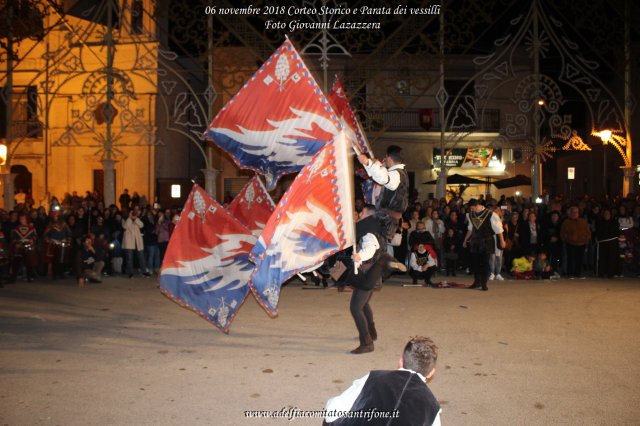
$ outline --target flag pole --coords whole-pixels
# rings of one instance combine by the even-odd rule
[[[349,182],[349,193],[347,198],[349,199],[349,207],[352,215],[351,219],[353,220],[354,204],[353,205],[355,194],[355,186],[354,177],[353,162],[347,154],[346,152],[342,154],[346,156],[347,170]],[[355,227],[355,219],[353,228],[352,226],[353,250],[354,254],[357,246],[356,234]],[[351,143],[352,148],[357,155],[361,154],[355,143]],[[357,275],[358,273],[358,267],[354,261],[354,274]],[[343,137],[346,138],[346,134],[343,130]],[[343,151],[346,151],[346,147],[347,146],[343,146]]]
[[[355,112],[354,114],[355,120],[358,127],[358,129],[364,140],[366,146],[368,150],[372,155],[373,153],[367,137],[366,134],[362,128],[360,122],[356,116],[355,118]]]

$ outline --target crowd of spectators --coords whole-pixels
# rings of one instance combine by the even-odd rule
[[[158,273],[172,232],[179,217],[180,209],[150,205],[146,196],[124,190],[116,204],[105,206],[99,194],[87,191],[83,197],[76,192],[66,194],[60,200],[52,196],[48,207],[34,207],[31,199],[27,198],[12,211],[0,210],[0,283],[12,282],[21,277],[27,279],[50,276],[53,280],[72,277],[80,281],[100,281],[102,275],[123,274],[132,277],[136,268],[143,277]],[[525,198],[503,196],[499,199],[480,197],[480,202],[497,212],[503,221],[506,247],[491,257],[491,279],[503,280],[504,276],[519,277],[555,277],[560,275],[572,278],[582,278],[586,275],[612,278],[640,274],[640,196],[606,200],[587,197],[577,200],[568,200],[560,196],[536,204]],[[394,255],[398,260],[407,264],[420,245],[428,245],[435,255],[434,263],[449,277],[469,270],[469,252],[461,246],[468,225],[467,206],[462,198],[418,200],[414,197],[403,217],[394,246]],[[31,229],[26,233],[15,232],[25,221]],[[532,273],[520,270],[530,264]]]
[[[503,221],[506,246],[503,251],[496,247],[496,254],[491,257],[490,279],[501,280],[505,277],[522,278],[554,278],[562,276],[570,278],[583,278],[587,275],[608,278],[613,278],[640,274],[640,196],[630,196],[624,198],[600,200],[588,196],[577,200],[569,200],[559,196],[537,203],[521,197],[480,197],[480,201],[497,213]],[[399,244],[394,247],[394,254],[399,261],[406,262],[420,244],[429,244],[434,248],[438,256],[439,269],[448,276],[455,276],[456,271],[469,271],[469,252],[461,246],[468,224],[467,206],[463,199],[455,197],[449,200],[412,200],[397,231]],[[522,268],[529,268],[530,272],[522,273]]]
[[[29,197],[10,211],[0,210],[0,283],[12,282],[22,277],[30,279],[49,276],[53,279],[75,278],[81,286],[87,281],[100,282],[103,275],[125,274],[132,278],[136,269],[144,276],[158,273],[167,248],[169,239],[179,217],[179,208],[160,208],[159,204],[150,205],[146,197],[135,192],[131,196],[126,189],[120,196],[117,204],[106,206],[99,194],[87,191],[83,197],[76,192],[66,194],[60,199],[52,197],[47,208],[43,206],[36,208]],[[21,222],[26,222],[30,233],[13,232],[19,227]]]

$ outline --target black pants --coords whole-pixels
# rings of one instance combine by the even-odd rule
[[[424,280],[426,284],[431,284],[431,279],[438,268],[436,266],[432,266],[425,271],[420,271],[412,269],[410,272],[410,275],[414,281],[420,280]]]
[[[373,324],[373,317],[371,308],[369,304],[369,301],[372,295],[372,290],[365,290],[354,288],[351,299],[350,306],[350,310],[359,334],[360,344],[367,344],[371,342],[371,337],[369,331],[369,324]]]
[[[567,275],[574,277],[582,277],[582,264],[586,246],[585,245],[579,246],[568,244],[566,245],[567,255]]]
[[[470,253],[471,269],[474,275],[474,280],[473,284],[480,285],[484,287],[487,285],[488,278],[490,273],[489,266],[490,257],[490,253],[474,253]]]

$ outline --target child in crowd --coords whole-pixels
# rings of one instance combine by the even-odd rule
[[[517,279],[529,280],[534,278],[533,262],[536,258],[535,253],[530,253],[526,255],[518,258],[513,259],[513,264],[511,270],[512,275]]]
[[[418,280],[424,280],[425,286],[432,286],[431,278],[437,269],[437,254],[431,245],[419,244],[416,250],[411,252],[410,263],[410,275],[413,280],[413,284],[417,284]]]
[[[445,262],[446,272],[446,276],[456,276],[456,271],[458,256],[457,250],[458,248],[458,241],[455,229],[451,227],[447,229],[445,239],[444,237],[442,245],[443,253],[443,257]]]
[[[535,278],[540,279],[544,279],[559,278],[554,273],[550,264],[548,260],[546,252],[542,251],[538,253],[538,254],[533,264],[533,269]]]

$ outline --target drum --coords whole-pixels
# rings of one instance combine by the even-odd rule
[[[13,250],[13,256],[16,257],[22,257],[24,256],[25,246],[25,242],[23,241],[15,241],[12,246]]]
[[[29,268],[34,268],[38,266],[38,257],[37,252],[35,246],[33,242],[30,241],[23,244],[23,261],[25,266]]]
[[[53,262],[60,264],[68,264],[70,256],[71,249],[71,245],[68,240],[59,241],[55,242],[54,247],[54,253]]]

